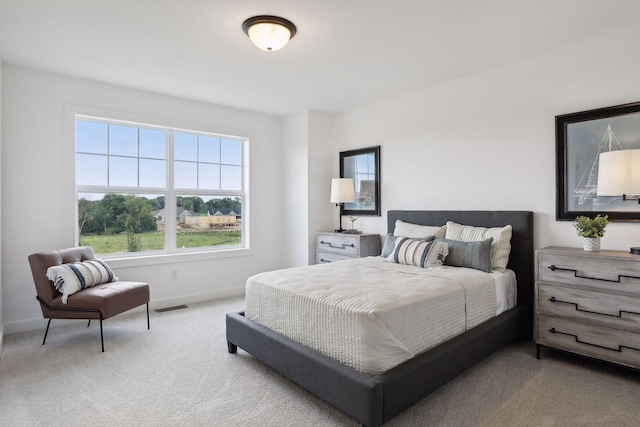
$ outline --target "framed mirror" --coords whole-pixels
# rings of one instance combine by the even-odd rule
[[[355,201],[352,203],[344,203],[341,207],[341,215],[350,215],[361,216],[366,215],[377,216],[381,216],[380,203],[380,146],[376,146],[355,150],[340,152],[340,178],[353,178],[355,187]]]

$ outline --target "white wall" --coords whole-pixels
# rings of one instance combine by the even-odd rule
[[[43,323],[27,259],[30,253],[64,247],[69,240],[66,214],[69,202],[65,197],[64,156],[69,139],[65,139],[65,105],[71,104],[193,123],[250,136],[251,176],[250,184],[251,242],[252,255],[177,263],[171,262],[143,267],[130,267],[115,269],[120,278],[150,282],[152,307],[161,307],[243,293],[246,278],[253,274],[282,267],[282,253],[282,237],[282,118],[130,89],[5,64],[2,73],[2,93],[3,153],[1,161],[2,181],[2,268],[2,298],[5,332],[10,333],[42,327]],[[170,280],[171,269],[179,269],[179,280]]]
[[[308,189],[309,151],[308,120],[308,110],[287,117],[284,121],[283,128],[283,172],[282,176],[283,202],[281,211],[284,226],[281,231],[284,243],[283,260],[286,267],[307,265],[309,257],[308,239],[309,221]]]
[[[308,200],[309,206],[309,227],[308,231],[309,243],[309,264],[315,263],[316,234],[320,231],[330,231],[337,228],[338,207],[330,203],[330,193],[331,179],[339,176],[339,159],[334,136],[334,116],[312,110],[309,115],[309,155],[308,160],[309,164],[308,187],[309,196]]]
[[[330,203],[330,182],[335,173],[333,164],[337,168],[338,159],[333,134],[333,126],[334,118],[328,114],[307,110],[287,117],[284,122],[284,149],[283,153],[284,165],[283,183],[284,193],[283,213],[286,225],[283,231],[285,241],[284,260],[286,266],[301,266],[315,263],[315,236],[318,231],[333,230],[332,216],[334,212]]]
[[[397,209],[488,209],[531,210],[535,212],[535,244],[537,248],[549,245],[582,246],[571,223],[555,221],[555,205],[556,189],[554,116],[563,114],[640,101],[640,51],[637,47],[640,33],[639,29],[614,34],[524,61],[346,112],[337,118],[336,131],[339,151],[381,144],[382,210]],[[640,243],[640,224],[614,223],[609,225],[602,243],[603,249],[624,249]],[[386,216],[360,219],[360,228],[370,232],[386,233]]]
[[[2,75],[3,65],[0,59],[0,243],[2,240],[2,208],[1,210],[2,204],[2,157],[2,108]],[[2,249],[0,244],[0,355],[2,354],[3,346],[4,328],[4,324],[2,306],[2,282]]]

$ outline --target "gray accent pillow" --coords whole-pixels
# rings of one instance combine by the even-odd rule
[[[447,239],[437,238],[436,242],[441,241],[447,243],[449,252],[445,260],[445,265],[471,268],[490,273],[492,271],[491,258],[491,244],[494,238],[490,238],[482,241],[468,242],[464,242]]]
[[[395,245],[398,236],[395,236],[391,233],[387,233],[385,239],[381,253],[382,257],[386,258],[393,252]]]

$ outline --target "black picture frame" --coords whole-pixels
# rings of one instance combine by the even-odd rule
[[[354,178],[356,198],[355,203],[345,203],[340,206],[341,215],[368,216],[381,216],[380,193],[380,146],[375,146],[354,150],[339,152],[340,164],[340,178]]]
[[[574,220],[578,216],[594,217],[598,214],[607,215],[611,221],[640,222],[640,204],[636,201],[623,201],[621,197],[605,197],[596,195],[598,157],[600,152],[621,149],[640,149],[640,102],[627,104],[562,115],[555,116],[556,136],[556,179],[557,183],[556,200],[556,220]]]

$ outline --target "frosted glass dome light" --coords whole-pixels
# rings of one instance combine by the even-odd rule
[[[294,24],[286,19],[274,16],[269,16],[263,15],[253,17],[245,20],[242,26],[243,30],[249,37],[253,44],[261,50],[270,52],[279,50],[286,46],[291,38],[296,34],[296,28]]]

